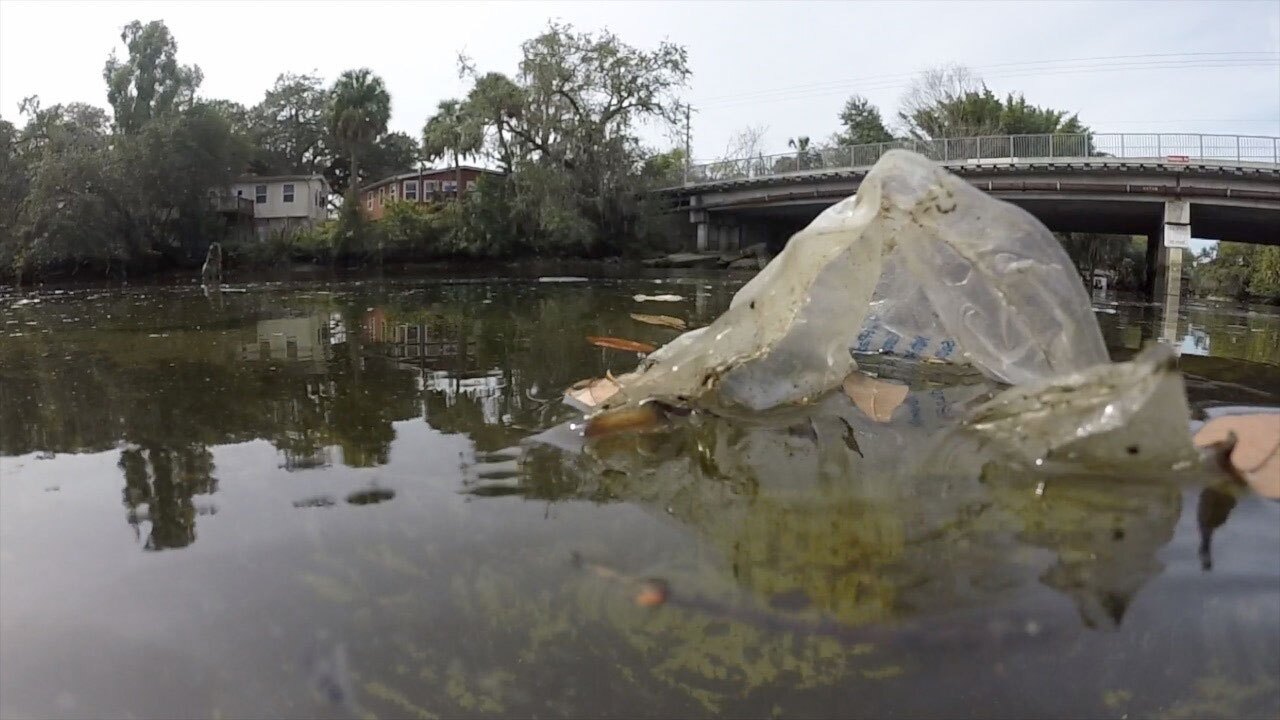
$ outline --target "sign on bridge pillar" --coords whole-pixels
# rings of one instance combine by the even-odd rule
[[[1165,274],[1164,292],[1166,296],[1176,296],[1180,294],[1182,277],[1183,251],[1188,248],[1191,235],[1190,214],[1190,202],[1185,200],[1170,200],[1165,203],[1162,236],[1161,264]]]

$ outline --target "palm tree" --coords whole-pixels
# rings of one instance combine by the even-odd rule
[[[479,151],[484,142],[484,130],[467,105],[455,99],[439,101],[436,114],[427,119],[423,129],[423,155],[432,161],[452,154],[456,178],[455,198],[461,198],[462,184],[461,179],[460,158],[466,155],[472,155]]]
[[[359,172],[359,152],[386,131],[390,113],[390,97],[381,78],[375,75],[367,68],[344,71],[336,81],[333,90],[333,107],[331,121],[331,131],[338,142],[350,155],[349,199],[354,209],[358,202]]]

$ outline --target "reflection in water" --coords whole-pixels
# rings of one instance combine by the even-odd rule
[[[212,455],[206,447],[192,446],[175,449],[153,448],[129,448],[122,451],[119,465],[125,477],[124,503],[128,511],[127,520],[139,536],[139,526],[146,522],[150,527],[144,548],[148,550],[160,550],[185,547],[196,540],[195,520],[196,514],[214,514],[212,505],[197,509],[192,496],[213,494],[218,484],[212,475],[214,467]]]
[[[1117,627],[1131,599],[1162,567],[1154,556],[1171,538],[1180,513],[1180,490],[1175,484],[1053,477],[1047,491],[1040,480],[1014,475],[970,447],[948,448],[946,472],[913,461],[909,454],[992,389],[988,386],[913,389],[888,423],[874,422],[841,395],[830,397],[799,423],[793,417],[765,427],[706,417],[678,423],[664,433],[608,437],[579,448],[566,428],[556,428],[473,468],[472,494],[483,496],[521,495],[553,501],[574,498],[644,505],[690,526],[725,558],[726,571],[760,608],[786,608],[802,597],[804,606],[840,623],[858,625],[991,605],[1034,578],[1071,598],[1088,627]],[[516,476],[492,480],[494,468],[518,468]],[[1027,549],[1047,550],[1029,561]]]
[[[981,382],[945,386],[918,379],[882,423],[836,394],[801,416],[747,423],[697,416],[676,418],[661,432],[583,440],[559,395],[572,382],[634,367],[635,355],[590,346],[587,334],[664,344],[677,332],[633,321],[634,294],[680,294],[664,311],[701,326],[726,305],[734,287],[721,281],[665,285],[594,282],[573,284],[498,283],[267,288],[209,298],[183,290],[62,297],[0,310],[0,459],[4,464],[0,565],[36,579],[31,587],[1,584],[0,714],[47,715],[67,682],[79,701],[138,716],[339,714],[388,716],[599,715],[627,706],[658,715],[821,715],[849,706],[871,715],[1157,714],[1167,708],[1218,708],[1217,715],[1275,715],[1280,695],[1262,680],[1280,671],[1280,655],[1262,643],[1276,633],[1274,551],[1252,549],[1250,538],[1274,538],[1275,510],[1232,487],[1134,477],[1036,477],[995,464],[981,446],[932,442],[993,388]],[[1182,357],[1193,405],[1280,403],[1280,319],[1263,313],[1226,314],[1192,306],[1177,325],[1207,357]],[[96,606],[123,638],[94,640],[129,660],[179,668],[135,687],[121,672],[79,665],[82,606],[45,603],[46,585],[78,573],[104,588]],[[1157,308],[1121,304],[1099,317],[1110,347],[1122,356],[1161,332]],[[121,476],[126,518],[146,550],[198,547],[196,552],[153,555],[131,572],[172,592],[123,599],[112,594],[118,569],[139,554],[131,538],[117,549]],[[19,531],[28,517],[59,526],[65,545],[38,549]],[[210,697],[208,702],[180,683],[191,667]],[[74,461],[107,461],[78,485]],[[109,481],[106,504],[86,502],[92,483]],[[606,574],[575,568],[575,552]],[[110,675],[114,690],[97,689],[92,679]],[[13,629],[46,628],[25,642]],[[83,553],[101,566],[73,565]]]

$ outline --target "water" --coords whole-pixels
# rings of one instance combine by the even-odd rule
[[[0,297],[0,717],[342,717],[822,715],[1040,717],[1276,717],[1280,702],[1280,505],[1205,479],[1067,478],[1047,485],[991,466],[928,465],[903,473],[976,388],[916,387],[887,424],[804,423],[779,429],[690,420],[665,433],[609,438],[584,450],[566,424],[577,417],[557,399],[574,380],[633,368],[635,355],[588,346],[585,335],[610,335],[661,344],[676,331],[635,322],[627,313],[671,314],[702,325],[723,309],[741,278],[541,282],[528,279],[254,285],[207,297],[197,288],[84,289]],[[1173,328],[1193,405],[1280,405],[1280,316],[1267,310],[1190,307]],[[1168,330],[1154,307],[1103,304],[1098,317],[1117,358]],[[1215,527],[1207,571],[1200,556],[1202,526]],[[632,295],[669,293],[683,301],[636,303]]]

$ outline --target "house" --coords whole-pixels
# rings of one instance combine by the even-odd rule
[[[301,230],[311,228],[327,219],[330,188],[323,176],[318,174],[300,174],[261,177],[247,176],[238,178],[230,190],[235,197],[250,199],[253,203],[254,230],[258,237],[265,240],[271,233],[293,234]]]
[[[461,176],[463,194],[474,190],[480,176],[487,174],[497,176],[502,174],[492,170],[464,165],[459,168],[427,169],[390,176],[363,187],[360,192],[361,208],[370,219],[380,219],[387,204],[400,200],[416,202],[435,202],[458,197],[458,181]]]

